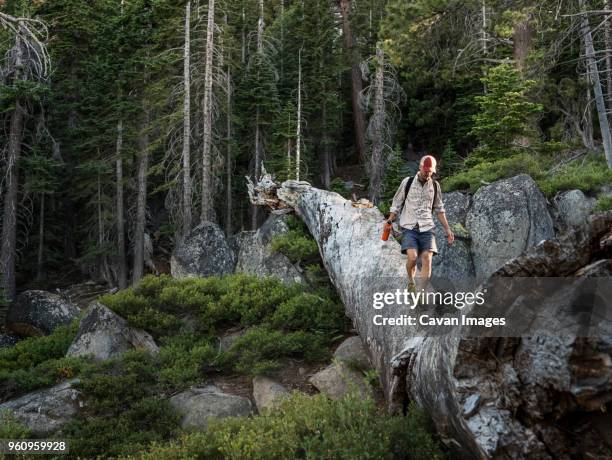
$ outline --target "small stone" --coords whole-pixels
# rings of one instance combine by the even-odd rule
[[[465,418],[469,418],[476,413],[480,403],[481,397],[482,396],[478,393],[470,395],[463,406],[463,414]]]
[[[289,393],[287,389],[279,383],[273,380],[263,376],[258,376],[253,379],[253,395],[258,411],[261,412],[267,409],[273,409],[277,407],[281,398]]]
[[[316,387],[319,391],[334,400],[340,399],[353,390],[365,397],[370,394],[370,390],[367,386],[361,373],[355,371],[340,361],[330,365],[321,371],[315,374],[309,379],[310,383]]]
[[[346,363],[357,365],[360,369],[367,369],[371,368],[370,362],[361,341],[360,337],[354,336],[355,337],[350,337],[345,340],[339,345],[334,353],[334,357]]]

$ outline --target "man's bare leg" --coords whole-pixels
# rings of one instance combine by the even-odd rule
[[[421,254],[421,266],[418,291],[422,289],[427,291],[429,280],[431,276],[431,271],[433,252],[431,251],[423,251]]]
[[[407,249],[407,261],[406,265],[409,284],[409,290],[411,286],[415,287],[415,279],[417,264],[417,249]]]

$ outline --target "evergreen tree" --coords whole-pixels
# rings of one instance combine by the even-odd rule
[[[542,105],[529,101],[526,93],[535,82],[531,80],[523,80],[519,72],[515,67],[508,64],[502,64],[489,70],[488,76],[481,78],[487,89],[487,94],[475,97],[481,111],[474,117],[474,126],[471,133],[481,142],[478,148],[470,155],[468,164],[474,164],[486,160],[504,157],[520,151],[522,146],[516,141],[518,137],[529,135],[529,120],[530,116],[542,110]]]

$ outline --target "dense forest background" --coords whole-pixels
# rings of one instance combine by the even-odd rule
[[[0,185],[2,224],[1,272],[4,298],[13,299],[17,288],[62,286],[81,278],[91,278],[122,288],[138,281],[146,271],[168,271],[159,260],[201,221],[217,221],[227,234],[258,227],[266,216],[248,201],[245,176],[259,177],[264,167],[281,179],[299,179],[355,197],[365,196],[384,211],[400,180],[425,152],[437,156],[445,189],[470,189],[504,175],[526,172],[536,178],[547,196],[565,188],[590,189],[611,182],[612,142],[607,112],[612,103],[612,29],[608,1],[590,1],[322,0],[0,0]]]

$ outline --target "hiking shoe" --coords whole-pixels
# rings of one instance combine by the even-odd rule
[[[413,281],[409,281],[408,286],[408,292],[416,293],[416,283]]]

